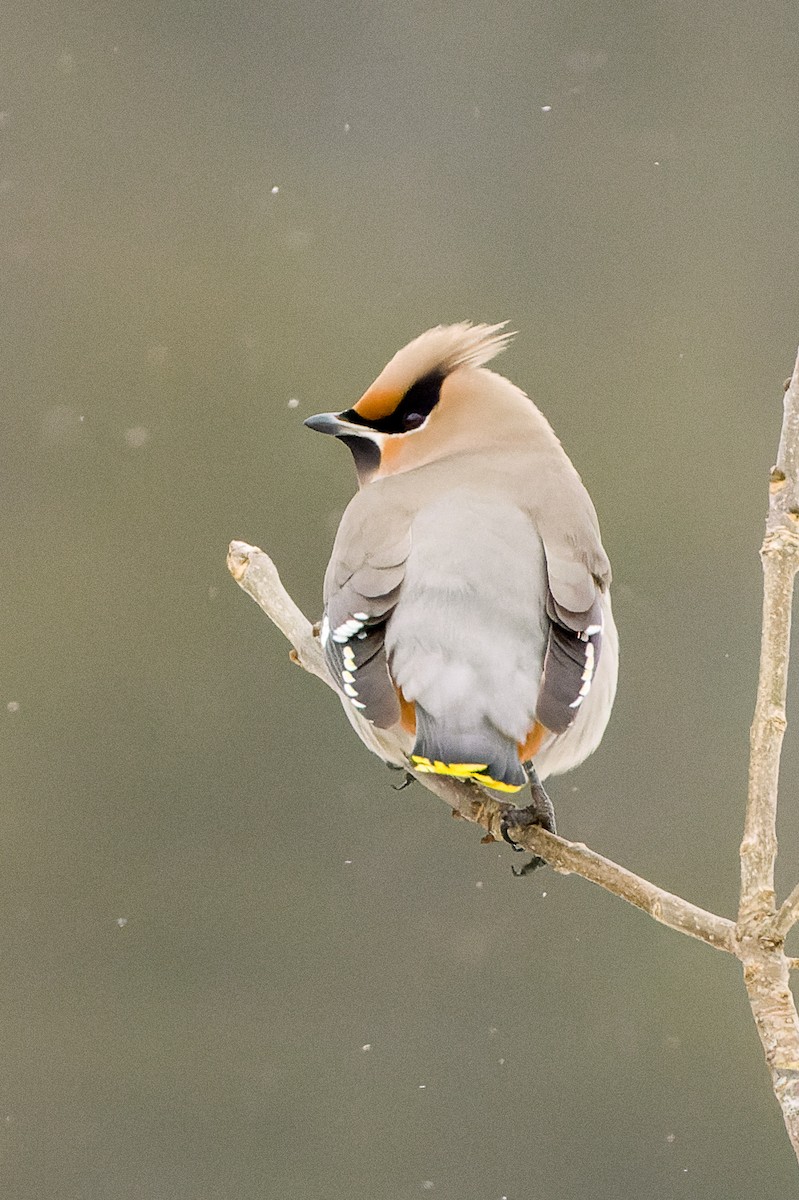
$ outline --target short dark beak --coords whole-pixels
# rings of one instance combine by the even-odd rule
[[[322,413],[310,417],[304,421],[304,425],[313,430],[328,434],[339,435],[345,431],[345,425],[335,413]]]
[[[368,481],[380,467],[380,447],[376,440],[381,436],[368,427],[350,421],[346,413],[322,413],[306,419],[303,423],[312,430],[336,436],[348,447],[353,455],[360,484]]]

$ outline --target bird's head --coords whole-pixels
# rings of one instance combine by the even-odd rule
[[[504,385],[500,392],[510,388],[518,396],[523,395],[504,380],[480,368],[504,349],[514,333],[504,332],[505,324],[488,325],[465,322],[454,325],[433,327],[397,352],[363,396],[350,408],[339,413],[324,413],[308,418],[304,423],[311,429],[336,436],[351,449],[361,485],[377,477],[409,470],[466,448],[480,437],[474,426],[476,419],[489,426],[492,420],[491,381]]]

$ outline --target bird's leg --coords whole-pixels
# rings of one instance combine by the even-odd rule
[[[507,833],[509,826],[537,825],[554,834],[557,833],[554,808],[552,802],[542,784],[533,765],[525,764],[524,768],[530,782],[531,802],[528,806],[522,808],[510,807],[503,817],[500,828],[503,837],[515,851],[523,852],[524,848],[513,842]],[[529,862],[519,869],[512,868],[514,875],[521,877],[529,874],[545,864],[545,860],[538,855],[534,855]]]
[[[533,816],[533,822],[541,826],[553,835],[557,833],[555,813],[553,803],[540,780],[534,766],[530,763],[524,767],[530,783],[532,800],[529,810]]]

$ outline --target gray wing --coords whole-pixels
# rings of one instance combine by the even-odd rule
[[[549,589],[546,605],[549,633],[536,709],[536,719],[553,733],[563,733],[574,723],[581,705],[591,688],[601,652],[603,619],[600,596],[610,582],[610,568],[597,535],[591,562],[582,561],[569,553],[569,547],[562,545],[551,547],[545,543]]]
[[[353,566],[345,544],[335,546],[325,582],[325,607],[320,636],[328,666],[340,690],[362,714],[380,728],[387,728],[397,723],[400,717],[399,701],[388,671],[385,648],[385,626],[398,600],[411,540],[407,535],[394,545],[364,552],[364,561]]]

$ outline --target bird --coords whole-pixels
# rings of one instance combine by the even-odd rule
[[[530,782],[532,820],[555,832],[554,812],[541,780],[577,766],[598,747],[609,719],[618,680],[618,638],[610,601],[611,570],[589,494],[544,414],[520,388],[487,366],[516,336],[505,325],[464,322],[431,328],[400,349],[351,408],[309,417],[304,425],[343,441],[353,457],[359,487],[342,516],[325,576],[319,637],[330,672],[354,726],[389,765],[471,781],[498,798],[513,798]]]

